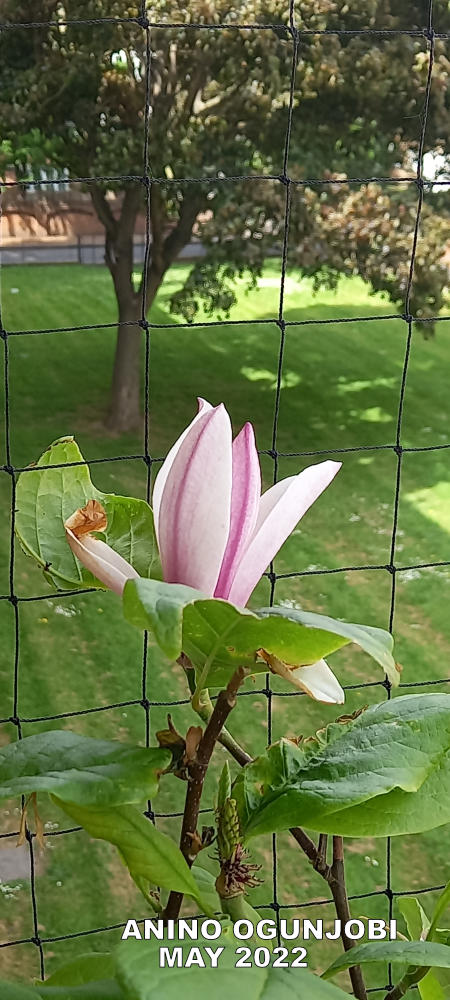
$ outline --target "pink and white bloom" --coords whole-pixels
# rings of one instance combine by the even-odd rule
[[[223,404],[215,407],[200,398],[198,413],[171,449],[156,478],[153,494],[153,509],[156,533],[165,582],[187,584],[212,596],[223,598],[244,607],[265,570],[304,514],[333,479],[340,467],[340,463],[326,461],[310,467],[299,474],[280,481],[261,495],[261,473],[252,424],[246,423],[233,442],[230,418]]]
[[[248,422],[233,441],[230,417],[223,404],[215,407],[200,398],[198,413],[170,450],[156,478],[153,493],[153,508],[155,529],[165,582],[188,585],[211,597],[223,598],[241,607],[246,605],[261,576],[302,517],[333,479],[341,464],[331,461],[321,462],[277,483],[261,495],[261,472],[252,425]],[[107,570],[104,565],[107,546],[92,538],[74,539],[70,525],[66,525],[67,539],[76,556],[108,587],[121,593],[127,579],[137,575],[128,563],[113,553]],[[280,673],[321,701],[340,703],[344,700],[343,691],[325,662],[292,669],[271,656],[268,662],[271,670]],[[105,547],[93,552],[92,543]]]

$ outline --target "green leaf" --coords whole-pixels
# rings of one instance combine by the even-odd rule
[[[414,897],[401,897],[398,901],[398,907],[405,920],[410,938],[412,940],[420,940],[426,937],[430,926],[430,921],[425,912],[418,899]]]
[[[398,900],[398,907],[406,922],[411,940],[419,940],[426,937],[430,929],[430,922],[419,900],[414,897],[403,897]],[[448,991],[449,981],[449,974],[440,970],[437,975],[430,970],[418,984],[418,988],[421,1000],[445,1000],[444,985]],[[450,932],[443,932],[436,929],[434,933],[434,940],[447,945],[450,940]],[[406,975],[412,971],[411,966],[407,971]],[[443,986],[439,980],[438,975],[443,980]]]
[[[94,952],[80,955],[60,968],[45,980],[45,986],[77,986],[114,976],[115,964],[114,959],[111,953],[97,953]]]
[[[221,907],[220,900],[215,888],[216,876],[195,862],[191,870],[203,902],[208,905],[210,912],[221,912]]]
[[[32,995],[35,1000],[125,1000],[124,994],[117,980],[112,979],[88,982],[78,985],[54,986],[38,985]],[[27,999],[32,1000],[30,995]],[[20,996],[17,1000],[21,1000]]]
[[[158,645],[168,658],[174,660],[180,655],[183,645],[183,612],[190,602],[199,597],[199,592],[188,586],[137,579],[134,588],[128,585],[133,581],[128,581],[124,588],[123,603],[125,617],[133,624],[141,628],[151,631]],[[150,582],[150,587],[145,585]]]
[[[331,618],[331,617],[301,610],[281,607],[259,609],[258,615],[269,617],[279,616],[308,628],[326,632],[331,635],[356,644],[381,666],[395,687],[399,682],[399,674],[392,656],[393,644],[393,637],[389,632],[376,627],[349,623]]]
[[[314,663],[352,641],[357,643],[384,668],[393,683],[398,684],[399,675],[392,657],[392,636],[382,630],[340,622],[327,617],[280,608],[266,609],[255,613],[235,606],[221,599],[207,599],[193,588],[151,580],[137,579],[126,582],[123,597],[124,614],[132,624],[152,632],[157,643],[168,658],[176,659],[183,649],[194,665],[199,676],[209,665],[207,685],[217,687],[226,684],[239,665],[251,668],[252,672],[267,672],[267,665],[264,661],[257,662],[257,652],[261,647],[291,666],[304,666]]]
[[[198,941],[183,942],[150,940],[144,943],[130,938],[120,944],[116,952],[117,964],[117,976],[125,992],[126,1000],[154,1000],[158,995],[166,1000],[179,1000],[180,994],[187,1000],[210,1000],[211,996],[216,1000],[229,1000],[230,996],[235,1000],[300,1000],[348,1000],[349,995],[305,970],[285,970],[268,968],[235,969],[235,948],[242,944],[224,933],[221,938],[208,941],[200,937]],[[214,950],[225,945],[217,969],[208,967],[208,959],[205,968],[198,967],[178,968],[159,967],[159,947],[181,947],[186,959],[187,952],[194,946],[202,949],[206,946]]]
[[[448,1000],[449,995],[448,988],[445,992],[441,984],[433,971],[429,971],[423,979],[418,982],[418,989],[421,1000]]]
[[[229,763],[227,760],[223,766],[219,780],[217,796],[217,810],[221,811],[227,799],[231,797],[231,776]]]
[[[53,795],[54,800],[75,822],[83,827],[89,835],[96,839],[103,839],[115,845],[137,886],[141,890],[142,880],[191,896],[203,907],[203,901],[195,880],[181,852],[172,839],[159,830],[137,810],[130,806],[124,806],[107,809],[90,809],[60,800]]]
[[[299,824],[320,832],[355,837],[396,835],[422,832],[450,822],[450,696],[443,694],[405,696],[370,708],[349,724],[329,727],[328,741],[314,750],[307,743],[305,749],[286,739],[275,744],[240,772],[233,785],[233,794],[237,801],[242,830],[246,839],[257,835],[286,829]]]
[[[4,1000],[38,1000],[39,994],[31,987],[20,984],[0,980],[0,995],[6,999]]]
[[[66,540],[63,522],[90,499],[97,499],[105,509],[108,520],[107,530],[100,536],[117,552],[131,564],[141,576],[160,575],[152,512],[146,501],[103,493],[93,487],[87,464],[72,465],[68,463],[84,463],[84,459],[74,439],[68,436],[57,441],[46,450],[34,467],[26,470],[19,476],[16,495],[16,531],[24,551],[34,558],[45,571],[45,577],[60,589],[72,589],[78,587],[104,587],[75,558]],[[47,468],[58,464],[60,468]]]
[[[450,905],[450,883],[449,881],[441,894],[436,904],[432,917],[431,925],[429,930],[428,937],[429,940],[434,940],[436,933],[438,924],[445,911]]]
[[[169,751],[158,748],[142,748],[123,744],[117,741],[106,741],[83,736],[67,731],[56,730],[27,737],[15,743],[0,747],[0,799],[37,792],[55,793],[61,799],[83,805],[112,805],[143,802],[157,793],[160,772],[170,765],[171,755]]]
[[[0,994],[3,1000],[126,1000],[124,993],[116,980],[111,979],[92,982],[84,982],[72,985],[49,985],[56,978],[52,976],[46,983],[37,982],[34,986],[22,985],[22,984],[0,981]]]
[[[352,966],[375,962],[404,963],[420,968],[432,967],[443,968],[450,968],[450,947],[433,942],[425,941],[380,941],[360,945],[339,956],[323,974],[323,978],[327,979]]]

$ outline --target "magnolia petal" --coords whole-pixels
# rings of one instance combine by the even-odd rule
[[[291,672],[291,682],[300,688],[315,700],[328,704],[344,704],[345,700],[345,694],[340,684],[324,659],[323,659],[312,665],[298,668]]]
[[[335,676],[323,659],[314,664],[308,666],[292,667],[285,663],[273,654],[261,649],[258,653],[267,663],[271,672],[277,674],[289,683],[307,694],[317,701],[330,704],[343,704],[345,700],[345,694]]]
[[[188,434],[192,427],[203,414],[212,409],[211,404],[199,396],[198,401],[198,412],[186,429],[182,433],[169,451],[156,477],[154,484],[152,501],[155,531],[157,539],[159,540],[158,532],[159,514],[161,499],[165,484],[169,473],[176,455],[182,443]]]
[[[258,514],[261,490],[261,474],[258,453],[256,447],[253,426],[247,422],[232,444],[232,484],[230,529],[226,548],[215,592],[216,597],[227,598],[236,568],[248,541],[254,530]]]
[[[159,549],[165,582],[186,584],[213,596],[229,534],[232,479],[232,439],[230,419],[224,405],[203,412],[192,424],[179,447],[167,476],[159,506]]]
[[[136,570],[122,557],[103,541],[88,534],[83,535],[82,538],[78,538],[71,529],[66,527],[66,538],[75,556],[95,577],[109,589],[121,595],[127,580],[138,577]]]
[[[342,463],[327,461],[307,468],[296,476],[280,481],[263,494],[261,498],[258,516],[254,531],[236,569],[235,576],[228,595],[228,599],[239,606],[245,606],[256,585],[269,564],[302,517],[333,479]]]

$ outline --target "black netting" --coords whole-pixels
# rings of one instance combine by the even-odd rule
[[[243,181],[270,180],[283,186],[284,192],[284,222],[278,315],[258,320],[216,320],[187,323],[158,323],[149,321],[145,314],[147,262],[151,253],[150,204],[154,186],[171,184],[170,178],[153,177],[149,160],[151,62],[151,28],[203,30],[272,31],[280,25],[227,23],[221,24],[158,22],[147,19],[146,2],[142,0],[142,14],[136,18],[91,18],[62,21],[57,24],[90,26],[92,31],[104,24],[138,24],[146,36],[146,78],[142,173],[107,176],[70,177],[70,181],[84,184],[130,182],[142,185],[146,199],[146,228],[140,325],[145,339],[145,406],[143,416],[143,452],[93,459],[89,464],[142,461],[145,465],[147,481],[146,494],[150,500],[152,469],[164,460],[150,452],[149,403],[150,343],[152,330],[263,324],[275,323],[279,331],[278,366],[271,448],[260,452],[273,460],[273,482],[277,482],[280,459],[349,453],[386,452],[396,455],[396,469],[393,484],[393,512],[389,561],[384,563],[342,566],[325,569],[309,569],[277,574],[272,564],[267,575],[270,585],[270,602],[275,602],[277,580],[310,576],[365,572],[388,575],[391,583],[385,625],[392,631],[395,617],[397,576],[407,571],[450,566],[450,560],[417,562],[403,566],[395,560],[403,458],[405,454],[450,449],[450,443],[433,443],[425,447],[405,447],[402,443],[402,422],[412,338],[423,324],[450,322],[450,316],[420,317],[411,314],[410,302],[424,197],[427,189],[447,182],[425,179],[423,172],[423,159],[436,39],[450,36],[434,31],[432,0],[429,4],[425,24],[421,30],[334,30],[297,28],[293,0],[286,29],[292,45],[292,67],[282,172],[278,175],[258,174],[227,176],[177,178],[173,184],[231,184]],[[303,37],[322,34],[357,35],[381,38],[402,35],[426,40],[428,55],[428,75],[418,134],[417,174],[414,178],[364,177],[293,179],[289,173],[289,154],[293,113],[295,74],[298,49]],[[284,313],[289,231],[292,192],[295,188],[341,184],[363,184],[371,181],[382,185],[409,184],[417,189],[417,202],[410,263],[403,313],[296,320],[287,320]],[[395,318],[405,326],[404,356],[398,404],[395,439],[385,444],[333,448],[310,451],[283,452],[277,448],[284,351],[288,328],[354,322],[381,322]],[[116,323],[24,330],[6,330],[2,322],[0,301],[0,331],[4,352],[5,406],[4,416],[6,464],[1,468],[11,483],[9,593],[0,596],[13,607],[15,622],[15,652],[11,670],[13,678],[13,712],[0,723],[13,723],[21,740],[23,725],[76,717],[132,706],[141,706],[145,717],[145,743],[149,746],[151,735],[151,712],[153,707],[187,705],[190,699],[163,701],[152,699],[147,673],[148,659],[147,635],[143,639],[141,686],[135,698],[76,711],[34,716],[21,714],[19,695],[19,652],[21,633],[20,617],[22,604],[90,593],[88,589],[20,597],[15,592],[15,494],[18,475],[28,470],[13,465],[11,447],[12,430],[8,348],[11,338],[60,333],[73,335],[86,330],[116,328]],[[38,950],[40,976],[45,975],[45,946],[72,938],[79,938],[125,927],[125,922],[45,938],[39,933],[38,896],[35,876],[34,835],[27,831],[30,860],[30,887],[34,928],[32,937],[1,943],[2,949],[32,942]],[[328,904],[331,897],[281,904],[278,897],[277,838],[274,834],[272,842],[272,898],[257,909],[272,910],[278,919],[280,913]],[[391,919],[395,897],[422,894],[444,888],[439,885],[396,892],[392,889],[391,841],[387,839],[387,885],[378,891],[348,896],[350,900],[387,897]],[[272,740],[272,710],[274,699],[303,697],[301,692],[273,691],[268,674],[263,687],[240,693],[238,697],[263,695],[267,703],[267,743]],[[401,684],[402,688],[418,688],[450,683],[448,676],[431,681],[423,677]],[[390,683],[386,680],[347,685],[346,690],[378,687],[390,698]],[[28,22],[21,24],[0,23],[0,31],[47,27],[53,22]],[[146,814],[152,822],[160,818],[180,817],[182,813],[154,813],[149,802]],[[68,836],[81,828],[47,831],[46,837]],[[368,990],[370,994],[383,992],[393,986],[391,979],[389,984]],[[0,835],[0,839],[17,838],[18,830]],[[23,185],[24,181],[6,181],[4,187]],[[43,185],[56,183],[53,179],[39,181]]]

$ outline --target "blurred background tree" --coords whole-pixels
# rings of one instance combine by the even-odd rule
[[[223,0],[164,0],[147,6],[148,21],[175,23],[177,27],[150,28],[149,173],[157,182],[150,185],[151,250],[145,275],[133,262],[133,238],[137,219],[146,202],[144,150],[147,38],[136,3],[118,0],[34,0],[32,22],[53,21],[52,25],[25,30],[15,27],[0,34],[0,170],[14,167],[20,180],[31,179],[39,168],[49,165],[68,170],[69,177],[100,178],[85,185],[105,232],[105,261],[114,283],[119,320],[109,422],[116,431],[130,430],[139,423],[141,312],[147,313],[168,270],[195,233],[206,252],[193,265],[183,288],[173,296],[172,309],[190,322],[201,306],[209,314],[225,315],[234,302],[237,277],[256,283],[266,257],[281,252],[285,226],[287,183],[283,168],[293,48],[287,0],[242,0],[237,6]],[[421,0],[303,0],[298,4],[296,27],[314,32],[300,35],[295,70],[292,126],[287,174],[295,183],[290,186],[289,265],[314,278],[315,287],[336,285],[341,274],[358,274],[377,291],[384,291],[401,311],[405,305],[418,193],[414,178],[429,62],[427,34],[428,2]],[[439,189],[427,186],[410,308],[418,316],[434,316],[442,306],[447,273],[443,260],[449,218]],[[449,64],[442,41],[437,38],[425,147],[430,174],[449,175],[444,152],[450,121]],[[17,25],[30,20],[30,4],[24,0],[1,0],[1,20]],[[450,12],[446,0],[436,0],[434,22],[437,33],[450,29]],[[65,20],[111,18],[95,28]],[[120,194],[120,212],[111,210],[110,191]],[[235,24],[263,24],[264,30],[244,30]],[[356,32],[352,34],[314,34],[323,29]],[[389,34],[394,28],[419,34]],[[373,177],[388,179],[384,185],[367,180]],[[214,31],[216,23],[230,26]]]

